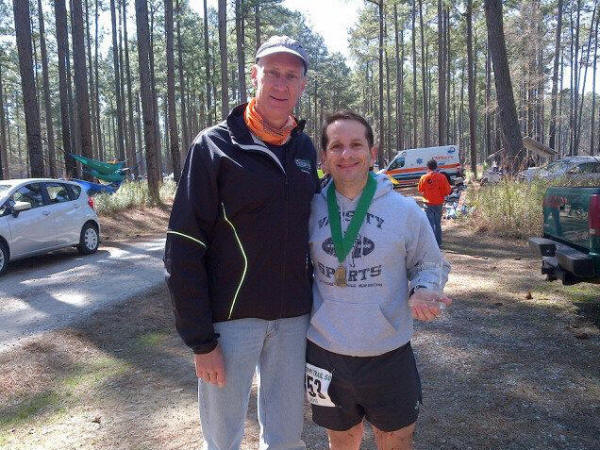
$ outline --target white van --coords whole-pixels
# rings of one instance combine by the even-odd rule
[[[463,181],[463,176],[462,167],[459,161],[459,155],[458,146],[454,145],[441,146],[401,150],[386,168],[380,172],[394,178],[400,186],[417,184],[421,176],[425,174],[427,170],[427,162],[432,159],[436,160],[440,172],[446,175],[450,184],[458,183]]]

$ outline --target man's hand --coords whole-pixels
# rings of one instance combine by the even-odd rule
[[[441,313],[442,309],[441,304],[445,307],[450,305],[453,301],[445,295],[432,290],[422,288],[415,291],[408,301],[413,317],[418,320],[427,321],[435,320]]]
[[[218,385],[219,387],[223,387],[226,384],[224,361],[221,349],[218,344],[217,347],[211,352],[204,354],[195,354],[194,357],[196,376],[206,382]]]

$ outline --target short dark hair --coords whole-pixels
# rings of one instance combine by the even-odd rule
[[[437,169],[437,163],[435,159],[432,159],[428,161],[427,164],[428,169],[432,170],[432,171]]]
[[[374,136],[372,128],[368,121],[363,117],[349,110],[341,110],[327,116],[324,120],[321,132],[321,147],[324,152],[327,148],[328,142],[327,129],[329,125],[338,120],[349,120],[361,123],[365,128],[365,135],[370,149],[374,146]]]

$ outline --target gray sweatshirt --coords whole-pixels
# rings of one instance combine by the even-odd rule
[[[343,263],[347,274],[347,287],[335,286],[334,273],[339,264],[335,252],[328,219],[327,194],[332,182],[313,198],[309,228],[311,258],[314,266],[313,305],[310,325],[307,336],[310,341],[334,353],[352,356],[376,356],[395,349],[409,342],[413,333],[413,321],[407,300],[409,290],[418,285],[441,290],[446,283],[450,266],[444,259],[438,247],[426,215],[413,200],[393,191],[392,183],[383,175],[376,175],[377,189],[353,247]],[[336,192],[341,218],[342,231],[345,232],[358,202],[358,198],[351,200]]]

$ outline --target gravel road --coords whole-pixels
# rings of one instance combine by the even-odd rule
[[[155,287],[164,281],[162,257],[164,246],[164,237],[136,241],[102,244],[97,253],[87,256],[80,256],[75,249],[66,249],[42,256],[14,262],[0,279],[0,351],[24,339],[45,331],[67,326],[72,322],[108,305],[125,300]]]

